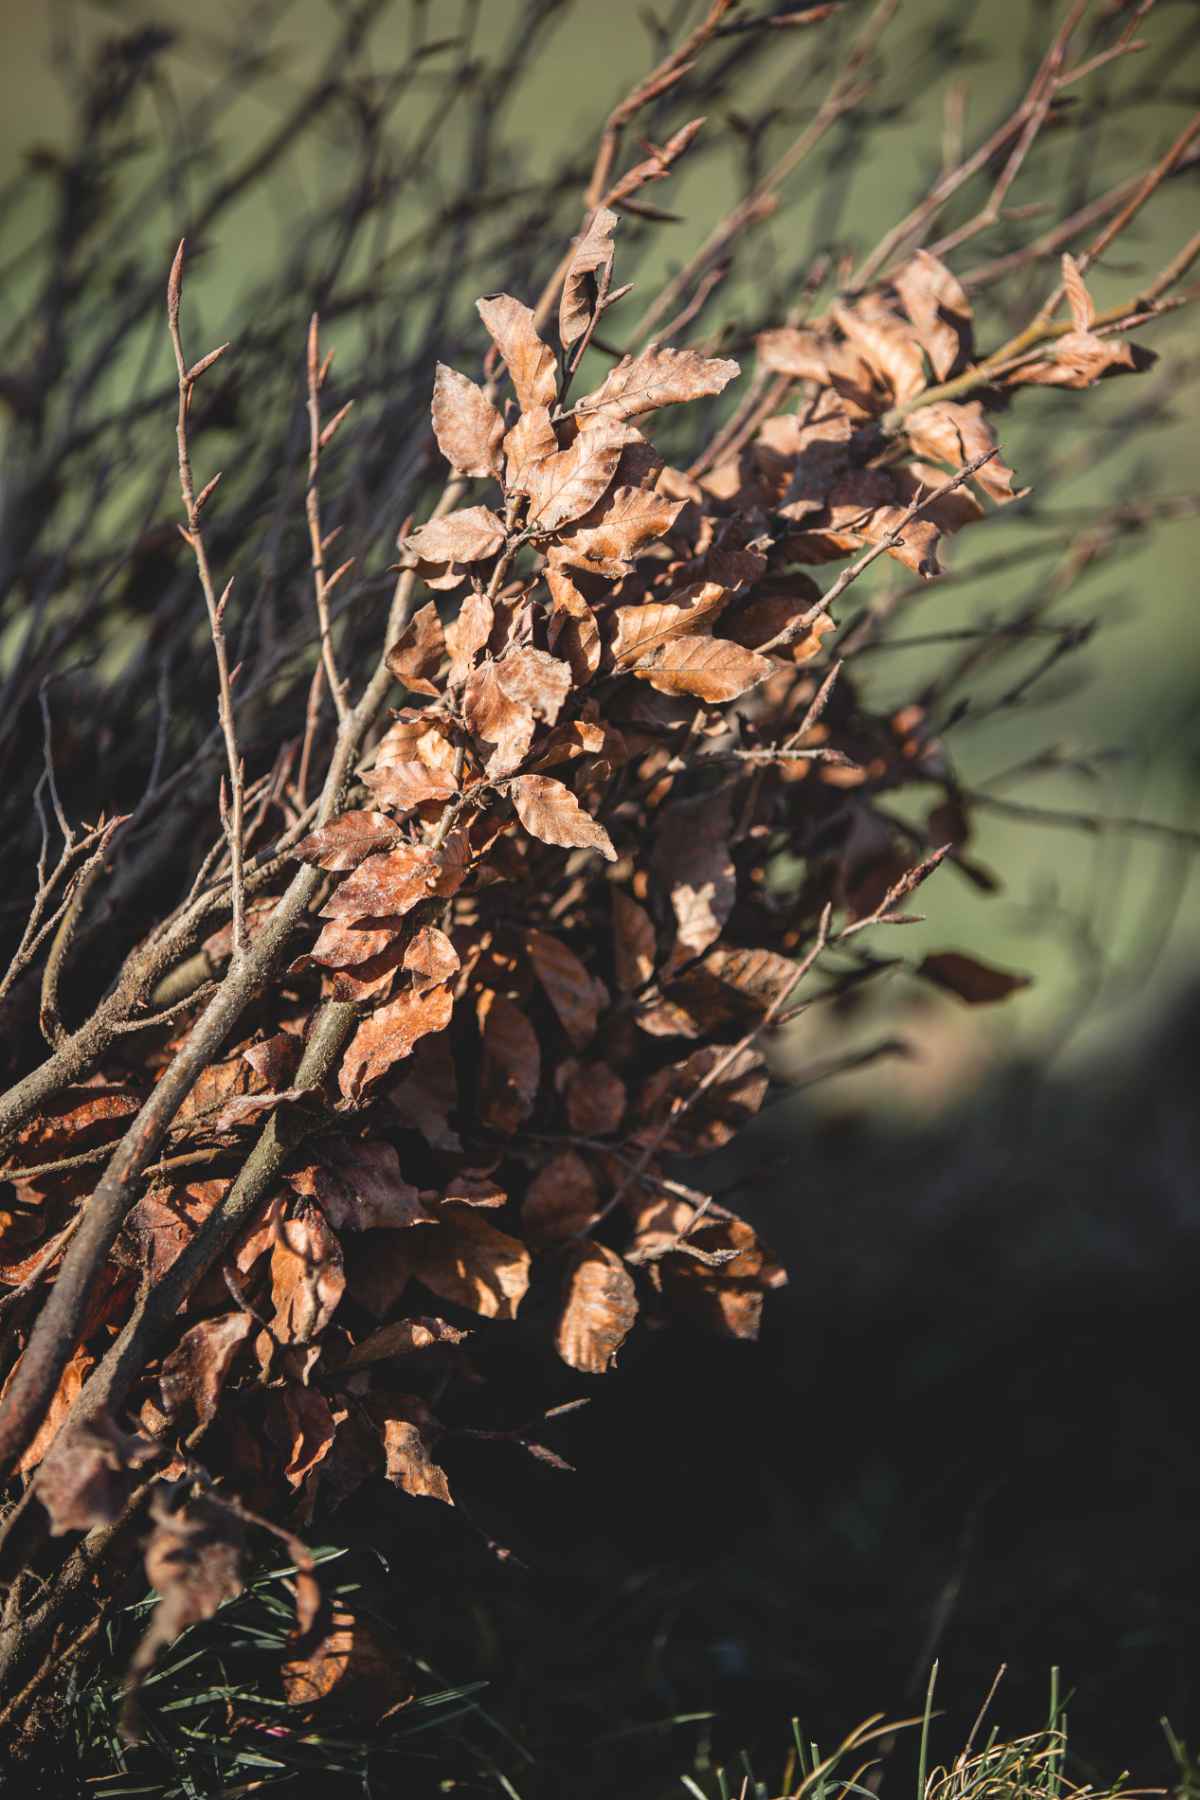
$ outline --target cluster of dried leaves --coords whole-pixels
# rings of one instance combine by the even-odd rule
[[[980,886],[992,880],[969,856],[970,817],[945,740],[921,704],[881,713],[851,667],[839,597],[877,556],[934,578],[943,541],[1019,495],[992,422],[1023,385],[1082,388],[1150,361],[1120,330],[1156,308],[1098,317],[1078,262],[1061,262],[1069,318],[981,357],[968,290],[940,257],[920,247],[814,319],[758,332],[754,383],[719,430],[704,407],[686,468],[659,454],[650,435],[664,412],[720,397],[741,375],[738,360],[650,340],[575,399],[584,360],[626,289],[613,287],[616,209],[688,147],[691,126],[594,203],[554,286],[558,321],[503,292],[477,303],[490,343],[481,380],[439,363],[432,398],[432,432],[449,472],[444,500],[421,525],[404,525],[383,678],[353,707],[339,667],[329,599],[349,564],[326,576],[319,467],[346,409],[321,422],[329,365],[310,331],[308,514],[321,653],[304,737],[286,744],[265,781],[246,787],[215,591],[188,449],[189,408],[216,355],[188,367],[179,338],[181,258],[168,295],[179,365],[181,490],[217,654],[228,765],[218,844],[199,872],[233,920],[203,942],[198,988],[162,993],[156,1022],[140,992],[119,1028],[67,1058],[51,1015],[63,1076],[12,1114],[0,1267],[14,1319],[6,1448],[56,1534],[117,1527],[151,1485],[149,1578],[164,1596],[134,1675],[182,1628],[239,1590],[246,1523],[301,1530],[373,1480],[453,1507],[442,1447],[481,1382],[478,1348],[515,1320],[587,1382],[612,1370],[638,1324],[681,1316],[732,1339],[756,1336],[766,1295],[787,1278],[752,1224],[682,1178],[680,1164],[728,1143],[761,1109],[771,1081],[762,1046],[818,963],[826,998],[880,966],[856,941],[866,927],[905,921],[904,900],[946,857]],[[331,1654],[310,1576],[301,1585],[294,1690],[319,1693],[346,1661]],[[972,1003],[1003,999],[1022,979],[947,951],[917,972]],[[317,806],[293,776],[327,749],[321,683],[335,704],[329,780]],[[470,1430],[555,1464],[542,1424]],[[915,783],[931,797],[923,825],[904,824],[887,800]],[[45,1290],[50,1327],[29,1329],[29,1297]],[[823,589],[812,571],[841,561],[843,571]],[[374,694],[397,702],[382,729]]]

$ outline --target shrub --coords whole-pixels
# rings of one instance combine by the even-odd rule
[[[681,1177],[679,1163],[731,1141],[768,1095],[764,1042],[802,1008],[834,1000],[904,955],[875,947],[943,862],[986,888],[970,849],[974,796],[957,776],[951,735],[963,671],[1020,655],[1022,693],[1080,640],[1050,615],[1062,583],[982,629],[940,678],[899,708],[878,696],[867,653],[939,573],[948,540],[1023,499],[996,425],[1034,387],[1070,397],[1152,362],[1134,333],[1180,303],[1196,240],[1110,307],[1093,300],[1092,267],[1192,155],[1196,121],[1145,171],[972,270],[961,250],[996,224],[1072,90],[1136,49],[1135,21],[1071,10],[1012,111],[857,262],[827,253],[771,272],[725,324],[707,325],[724,280],[805,155],[865,101],[893,4],[832,22],[827,7],[752,16],[717,0],[604,122],[593,158],[528,189],[503,161],[505,94],[556,7],[531,4],[522,37],[487,70],[460,43],[415,40],[396,84],[358,71],[372,6],[351,10],[329,67],[264,147],[199,193],[170,271],[127,252],[114,193],[128,124],[168,47],[151,33],[114,44],[94,68],[75,153],[53,171],[60,197],[24,365],[5,382],[13,423],[5,583],[25,625],[11,667],[9,836],[21,888],[4,991],[12,1082],[0,1105],[12,1198],[4,1235],[10,1353],[0,1452],[25,1486],[4,1520],[11,1597],[3,1660],[20,1716],[52,1670],[68,1616],[93,1631],[150,1520],[145,1569],[162,1598],[132,1669],[240,1590],[247,1533],[282,1537],[299,1569],[287,1695],[302,1710],[347,1676],[355,1624],[324,1605],[301,1536],[369,1481],[453,1507],[438,1443],[455,1431],[507,1445],[554,1464],[553,1416],[518,1414],[488,1347],[518,1333],[588,1379],[610,1370],[632,1332],[680,1315],[729,1338],[750,1338],[784,1273],[748,1221]],[[662,211],[652,194],[704,147],[700,107],[760,70],[778,28],[837,33],[824,97],[773,166],[749,154],[746,192],[646,307],[624,281],[626,239],[645,253]],[[295,265],[258,296],[233,344],[209,348],[189,308],[189,250],[318,116],[338,107],[362,134],[350,194],[316,218]],[[372,238],[414,174],[388,160],[385,118],[439,63],[435,95],[471,90],[466,162],[393,287],[394,254]],[[1001,1000],[1023,980],[957,949],[925,957],[916,974],[974,1004]],[[906,577],[855,612],[848,590],[884,557]],[[977,314],[1004,281],[1028,297],[1014,329]],[[173,384],[132,367],[148,331],[173,352]],[[362,372],[342,383],[327,345],[339,332],[358,345]],[[457,299],[466,270],[480,273],[479,331]],[[46,1584],[23,1620],[16,1614],[32,1573]],[[231,433],[225,473],[208,446]]]

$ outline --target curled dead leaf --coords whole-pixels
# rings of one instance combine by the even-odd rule
[[[325,1329],[341,1300],[345,1286],[341,1246],[318,1207],[308,1205],[303,1212],[280,1223],[271,1256],[271,1293],[275,1311],[271,1329],[281,1343],[308,1343]]]
[[[197,1426],[206,1429],[215,1417],[222,1389],[238,1350],[256,1327],[254,1318],[249,1312],[238,1310],[200,1321],[187,1330],[176,1347],[164,1360],[160,1376],[160,1389],[164,1413],[172,1419],[189,1406],[193,1411]]]
[[[574,245],[564,279],[558,317],[560,342],[566,350],[585,334],[594,309],[597,285],[606,280],[611,272],[614,255],[613,235],[618,223],[618,215],[606,207],[598,207],[592,215],[585,230]]]
[[[158,1447],[140,1435],[124,1432],[103,1409],[94,1417],[61,1430],[34,1474],[33,1488],[49,1515],[51,1536],[112,1524],[121,1515],[135,1484],[137,1471],[160,1455]]]
[[[564,1281],[564,1302],[556,1332],[556,1347],[563,1360],[582,1373],[602,1374],[608,1371],[636,1321],[638,1307],[634,1280],[620,1257],[607,1246],[591,1241],[581,1245],[572,1258]]]

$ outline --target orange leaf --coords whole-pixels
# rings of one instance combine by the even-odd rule
[[[590,1241],[579,1248],[566,1277],[563,1308],[554,1341],[564,1362],[583,1373],[602,1374],[608,1370],[636,1320],[638,1308],[634,1281],[621,1258],[606,1246]]]
[[[572,1044],[579,1048],[585,1047],[595,1034],[600,1009],[607,1004],[608,996],[603,984],[592,975],[574,952],[560,939],[546,932],[530,928],[526,934],[526,943],[534,970]]]
[[[721,703],[737,698],[765,679],[774,666],[769,659],[732,642],[703,635],[684,634],[662,644],[631,665],[631,672],[661,693],[693,695],[709,703]]]
[[[590,1224],[600,1204],[597,1187],[588,1165],[576,1151],[568,1149],[555,1156],[540,1169],[529,1185],[521,1208],[521,1223],[532,1244],[538,1247],[566,1241]]]
[[[612,369],[601,386],[576,404],[576,414],[586,416],[601,412],[623,421],[665,406],[719,394],[740,372],[739,365],[730,359],[706,358],[694,350],[651,347],[634,357],[626,357]]]
[[[440,666],[445,650],[445,640],[440,617],[435,603],[430,602],[418,609],[387,653],[387,667],[395,679],[414,691],[433,697],[437,695],[439,689],[431,679]]]
[[[283,1221],[278,1228],[271,1259],[271,1292],[275,1311],[272,1327],[275,1337],[283,1343],[308,1343],[325,1329],[342,1298],[345,1282],[340,1244],[317,1206],[307,1206],[301,1215]]]
[[[422,1037],[444,1030],[449,1023],[453,1009],[453,994],[448,986],[438,985],[425,990],[406,989],[363,1020],[347,1048],[339,1074],[339,1088],[345,1100],[357,1104],[365,1089],[401,1060],[411,1055],[414,1046]]]
[[[466,1307],[485,1318],[508,1319],[514,1318],[529,1286],[530,1256],[525,1244],[494,1227],[474,1209],[456,1208],[444,1214],[434,1232],[416,1234],[404,1244],[411,1257],[412,1274],[443,1300]]]
[[[582,808],[573,793],[560,782],[546,776],[528,775],[519,777],[512,784],[513,803],[522,824],[531,835],[549,844],[599,850],[608,861],[615,861],[617,854],[605,829]]]
[[[487,507],[475,506],[430,519],[422,526],[398,540],[400,550],[429,563],[450,565],[469,564],[483,560],[497,553],[503,545],[505,537],[503,521]]]
[[[208,1427],[215,1415],[222,1388],[237,1351],[255,1326],[251,1313],[238,1310],[202,1320],[185,1332],[177,1347],[164,1360],[160,1376],[160,1386],[164,1411],[172,1418],[190,1404],[200,1428]]]
[[[629,432],[611,419],[603,419],[584,427],[569,446],[529,466],[524,475],[529,499],[527,528],[538,533],[549,533],[591,510],[612,482]]]
[[[554,354],[536,333],[533,311],[506,293],[481,298],[477,303],[477,310],[506,365],[522,412],[540,406],[551,407],[557,399],[557,369]]]
[[[436,369],[431,409],[433,428],[441,452],[453,469],[463,475],[478,477],[496,474],[499,468],[499,447],[504,434],[504,426],[500,415],[475,383],[452,368],[439,362]]]

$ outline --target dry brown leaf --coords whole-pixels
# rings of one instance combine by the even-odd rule
[[[1071,332],[1059,337],[1049,348],[1050,354],[1020,364],[998,379],[1005,389],[1028,384],[1084,389],[1107,377],[1127,373],[1142,372],[1156,360],[1153,353],[1116,336],[1103,337],[1091,332]]]
[[[1155,359],[1153,354],[1116,336],[1101,337],[1094,332],[1095,308],[1076,260],[1069,253],[1062,256],[1062,281],[1071,311],[1074,329],[1050,345],[1045,354],[1022,364],[1003,377],[1005,387],[1027,384],[1085,388],[1108,375],[1145,370]]]
[[[587,330],[595,305],[598,286],[606,283],[611,273],[614,256],[613,234],[618,223],[618,215],[607,208],[598,207],[574,245],[564,279],[558,317],[560,342],[566,350],[581,338]]]
[[[525,476],[529,500],[526,528],[542,535],[553,532],[591,510],[612,483],[628,434],[622,426],[607,418],[585,425],[569,446],[527,467]]]
[[[152,1282],[160,1278],[190,1242],[199,1226],[225,1194],[230,1184],[226,1179],[207,1181],[154,1183],[127,1215],[118,1243],[117,1254],[125,1262],[145,1272],[146,1279]]]
[[[853,349],[897,404],[902,404],[918,396],[928,384],[922,348],[911,327],[887,306],[880,295],[865,294],[854,307],[835,303],[831,315]]]
[[[621,888],[613,887],[611,893],[613,911],[614,965],[617,984],[623,992],[630,993],[642,987],[653,975],[656,956],[656,934],[650,915]]]
[[[547,625],[547,641],[552,652],[567,661],[574,686],[584,686],[599,669],[601,657],[600,631],[595,614],[575,584],[563,569],[551,565],[546,568],[545,579],[552,599]]]
[[[439,361],[436,368],[431,408],[433,428],[440,450],[453,470],[462,475],[480,477],[498,474],[501,442],[504,434],[503,420],[482,391],[472,380]]]
[[[996,447],[996,436],[984,416],[982,403],[974,401],[965,403],[940,402],[915,410],[906,421],[905,428],[912,447],[920,456],[944,463],[955,470],[978,455]],[[994,501],[1003,502],[1018,497],[1013,485],[1013,472],[997,455],[975,472],[974,480]]]
[[[504,438],[506,491],[509,495],[530,494],[537,466],[559,452],[559,445],[548,407],[538,406],[524,412]]]
[[[456,1208],[444,1212],[435,1231],[416,1234],[405,1243],[408,1250],[411,1245],[412,1273],[432,1292],[444,1300],[467,1308],[488,1319],[511,1319],[515,1317],[529,1285],[530,1256],[525,1244],[494,1227],[473,1208]]]
[[[275,1090],[291,1086],[303,1049],[303,1037],[294,1031],[280,1031],[246,1048],[242,1053],[243,1059],[268,1089]]]
[[[436,856],[427,847],[402,843],[395,850],[368,856],[337,888],[322,911],[322,916],[329,919],[361,920],[370,918],[393,919],[406,913],[432,892],[439,873]]]
[[[1064,253],[1061,260],[1062,281],[1071,312],[1075,333],[1089,334],[1095,321],[1095,308],[1076,260],[1068,253]]]
[[[316,1386],[305,1386],[295,1381],[288,1381],[281,1387],[272,1390],[267,1418],[267,1433],[283,1455],[281,1472],[293,1488],[301,1487],[314,1468],[329,1456],[335,1441],[337,1422],[326,1397]]]
[[[608,994],[602,983],[591,974],[575,953],[559,937],[531,927],[526,934],[525,942],[533,968],[564,1030],[576,1048],[584,1048],[595,1034],[600,1010],[608,1004]]]
[[[426,926],[416,933],[405,951],[402,966],[414,976],[414,985],[419,993],[432,985],[448,981],[461,967],[460,959],[451,941],[443,931],[433,926]]]
[[[672,1304],[707,1330],[742,1341],[756,1341],[760,1333],[764,1302],[763,1288],[755,1282],[725,1279],[721,1273],[708,1271],[697,1264],[685,1270],[673,1268],[669,1282],[669,1292]]]
[[[965,289],[948,268],[929,251],[920,248],[894,279],[894,284],[938,381],[946,380],[960,364],[964,365],[973,355],[972,307]]]
[[[293,1707],[321,1706],[321,1717],[330,1708],[339,1716],[376,1723],[393,1713],[411,1697],[412,1685],[406,1660],[400,1648],[382,1638],[379,1626],[339,1604],[330,1609],[328,1628],[314,1647],[282,1664],[284,1698]]]
[[[49,1515],[51,1536],[58,1536],[70,1531],[85,1531],[117,1521],[135,1485],[136,1471],[160,1455],[159,1448],[144,1437],[121,1430],[103,1409],[94,1417],[61,1430],[34,1474],[33,1488]]]
[[[526,756],[532,740],[536,722],[531,707],[512,701],[500,683],[495,662],[486,662],[467,676],[463,691],[463,716],[480,753],[480,760],[488,776],[494,780],[512,772]]]
[[[699,582],[675,591],[664,601],[649,601],[637,606],[619,606],[614,609],[616,632],[613,642],[613,654],[620,663],[640,661],[674,638],[706,630],[723,610],[729,598],[729,590],[713,582]]]
[[[160,1597],[129,1667],[129,1685],[122,1725],[125,1738],[137,1738],[136,1697],[140,1685],[158,1657],[188,1626],[213,1616],[220,1606],[242,1592],[243,1530],[233,1511],[213,1497],[201,1494],[188,1495],[182,1481],[153,1495],[149,1506],[154,1528],[145,1552],[145,1575]]]
[[[610,1136],[618,1131],[626,1111],[627,1097],[625,1085],[608,1063],[600,1061],[581,1065],[570,1078],[565,1095],[568,1120],[572,1131],[581,1137],[589,1138]]]
[[[435,698],[439,691],[432,677],[437,673],[445,652],[445,639],[440,617],[435,602],[428,602],[415,613],[387,653],[387,668],[395,679],[413,691]]]
[[[384,1229],[403,1230],[432,1221],[421,1201],[419,1190],[402,1176],[398,1151],[393,1144],[384,1141],[335,1138],[308,1140],[317,1160],[287,1176],[295,1193],[316,1200],[335,1231]]]
[[[719,394],[740,372],[739,365],[730,359],[708,358],[693,350],[650,347],[636,356],[623,358],[610,372],[601,386],[576,404],[575,412],[583,418],[601,412],[614,419],[627,420],[668,405]]]
[[[343,1297],[345,1282],[341,1246],[320,1210],[308,1205],[301,1214],[280,1222],[271,1257],[271,1295],[275,1310],[271,1330],[281,1343],[309,1343],[325,1329]]]
[[[456,794],[456,786],[452,772],[431,768],[422,760],[393,762],[366,772],[362,778],[379,804],[399,819],[431,802],[442,802]],[[393,827],[392,846],[398,846],[400,835]]]
[[[45,1101],[42,1111],[24,1127],[5,1155],[10,1167],[25,1169],[110,1143],[120,1137],[142,1104],[134,1094],[104,1083],[91,1087],[71,1084]],[[29,1198],[50,1194],[61,1199],[89,1192],[95,1183],[95,1170],[87,1165],[75,1172],[61,1172],[48,1177],[36,1177],[21,1184]]]
[[[546,843],[569,848],[596,849],[609,861],[615,861],[617,854],[605,829],[583,809],[570,789],[552,778],[538,775],[516,777],[511,788],[513,803],[522,824],[531,835]]]
[[[395,824],[382,813],[362,810],[344,814],[302,839],[292,852],[294,857],[333,872],[346,872],[353,869],[368,855],[395,847],[400,836]]]
[[[382,1432],[387,1479],[412,1496],[433,1498],[447,1505],[454,1505],[446,1473],[433,1458],[432,1446],[440,1432],[429,1410],[418,1398],[401,1396],[386,1401],[387,1413],[382,1422]]]
[[[550,572],[562,567],[571,567],[614,580],[630,570],[640,553],[671,531],[685,505],[639,486],[614,485],[590,511],[574,521],[549,548]]]
[[[927,498],[945,483],[945,470],[923,462],[915,461],[892,467],[890,474],[897,491],[897,499],[906,506],[920,499],[924,503],[925,515],[940,532],[950,535],[985,516],[985,507],[970,488],[964,485],[931,501]],[[1010,472],[1002,468],[998,473],[1002,482]]]
[[[535,719],[554,724],[572,686],[571,670],[567,662],[531,646],[521,646],[507,652],[494,666],[496,679],[502,692],[514,704],[529,711]]]
[[[723,1045],[705,1045],[681,1062],[656,1072],[645,1082],[639,1096],[639,1111],[644,1119],[656,1125],[671,1115],[675,1099],[688,1099],[703,1079],[712,1082],[686,1112],[681,1112],[664,1144],[667,1149],[679,1155],[698,1155],[724,1146],[758,1112],[768,1088],[768,1078],[762,1058],[755,1050],[745,1047],[732,1056]],[[720,1075],[713,1079],[713,1068],[720,1068]]]
[[[505,538],[504,522],[486,506],[474,506],[433,518],[397,541],[401,552],[424,563],[457,567],[485,560],[502,549]]]
[[[362,1021],[346,1050],[339,1073],[339,1087],[343,1097],[350,1104],[358,1104],[366,1088],[381,1077],[399,1061],[411,1054],[415,1045],[422,1037],[444,1030],[449,1023],[453,1009],[453,992],[446,984],[423,989],[405,989]]]
[[[631,673],[664,694],[693,695],[709,703],[722,703],[739,697],[765,679],[774,666],[770,660],[731,641],[703,635],[683,634],[663,644],[629,666]]]
[[[292,967],[292,972],[299,973],[311,963],[339,971],[357,970],[367,979],[367,992],[371,991],[370,978],[379,973],[389,974],[398,966],[402,953],[402,944],[398,936],[398,925],[375,927],[361,927],[352,920],[337,919],[325,925],[315,941],[307,957],[300,957]],[[354,999],[360,996],[355,988],[338,996],[344,999]]]
[[[341,1371],[349,1371],[442,1345],[455,1346],[465,1341],[470,1334],[437,1317],[421,1316],[401,1320],[382,1326],[350,1349],[341,1365]]]
[[[606,1373],[635,1323],[638,1309],[634,1280],[620,1257],[608,1247],[593,1241],[582,1245],[572,1259],[564,1284],[564,1302],[556,1333],[556,1348],[566,1364],[586,1374]]]
[[[1031,985],[1031,977],[998,969],[963,953],[948,951],[926,955],[916,969],[918,975],[972,1005],[994,1004]]]
[[[349,1239],[346,1246],[347,1290],[352,1301],[379,1322],[393,1312],[405,1294],[413,1277],[413,1268],[409,1248],[411,1234],[389,1231],[369,1233]]]
[[[733,948],[716,946],[705,959],[702,967],[709,974],[744,998],[754,1011],[765,1012],[783,994],[795,979],[796,964],[789,958],[764,948]]]
[[[160,1389],[164,1413],[172,1419],[190,1405],[200,1429],[208,1428],[215,1416],[222,1389],[238,1349],[255,1327],[253,1316],[248,1312],[237,1310],[200,1321],[185,1332],[176,1348],[164,1359],[160,1376]]]
[[[541,1058],[537,1036],[522,1010],[503,994],[492,994],[481,999],[481,1018],[483,1041],[482,1097],[484,1116],[498,1129],[512,1132],[533,1108],[540,1082]]]
[[[552,407],[557,400],[557,366],[554,354],[537,334],[533,311],[506,293],[482,297],[477,303],[477,310],[507,367],[521,410],[525,412],[537,407]]]
[[[568,1149],[553,1157],[540,1169],[529,1184],[521,1209],[522,1229],[531,1245],[538,1248],[567,1241],[589,1228],[599,1207],[599,1196],[596,1184],[588,1165],[576,1151]]]
[[[507,1191],[499,1185],[489,1170],[466,1169],[462,1171],[446,1184],[442,1202],[490,1209],[502,1207],[507,1201]]]
[[[718,797],[703,795],[675,803],[666,809],[656,835],[653,865],[658,882],[668,893],[677,920],[677,945],[692,956],[704,950],[717,940],[733,908],[737,893],[736,872],[729,845],[732,822],[732,797],[727,789]]]
[[[760,364],[763,368],[798,379],[807,379],[823,384],[827,383],[826,345],[816,332],[795,327],[781,327],[760,332],[755,341]]]

